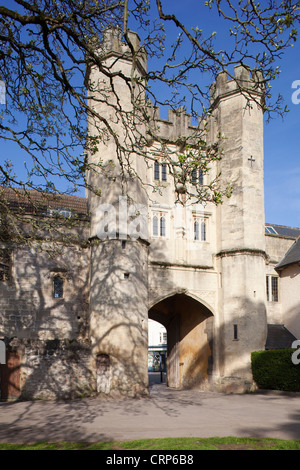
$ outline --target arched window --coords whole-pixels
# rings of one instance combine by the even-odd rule
[[[160,236],[163,236],[164,238],[166,231],[165,218],[163,217],[161,217],[160,220]]]
[[[194,169],[193,171],[192,169],[192,183],[195,184],[199,183],[197,184],[203,185],[203,172],[200,168],[199,170]]]
[[[202,221],[201,226],[201,239],[202,241],[206,241],[206,222],[204,221]]]
[[[153,219],[153,234],[154,236],[158,236],[158,220],[157,216],[154,216]]]
[[[154,213],[152,217],[152,236],[155,237],[166,237],[167,235],[167,225],[168,221],[167,214],[164,212],[157,211],[159,212]]]
[[[56,298],[62,298],[63,296],[63,279],[59,276],[55,276],[53,279],[53,297]]]
[[[0,281],[4,281],[3,282],[12,280],[11,279],[11,254],[9,250],[7,249],[0,249]]]
[[[167,164],[165,163],[160,163],[159,161],[155,161],[154,164],[154,180],[157,181],[161,181],[166,182],[167,180]]]
[[[154,167],[154,180],[159,180],[160,176],[159,167],[159,163],[156,161],[155,160]]]
[[[199,224],[196,220],[194,223],[194,240],[199,240]]]
[[[201,170],[199,170],[199,184],[202,185],[203,185],[203,171]]]
[[[192,172],[192,183],[195,184],[196,184],[197,180],[197,171],[194,169]]]
[[[163,163],[162,166],[162,181],[167,181],[167,167],[166,163]]]

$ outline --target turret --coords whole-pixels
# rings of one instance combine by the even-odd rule
[[[235,79],[229,80],[227,74],[223,73],[219,75],[212,89],[212,115],[211,128],[215,139],[220,132],[223,154],[220,164],[221,182],[224,188],[229,182],[233,188],[232,196],[217,208],[217,252],[216,257],[220,276],[218,334],[219,356],[221,374],[229,380],[235,376],[251,379],[250,351],[264,349],[266,332],[265,266],[264,205],[263,138],[263,97],[262,77],[259,72],[253,70],[251,78],[249,69],[240,66],[235,68]]]
[[[87,176],[88,182],[98,194],[93,191],[88,191],[88,203],[91,216],[90,242],[91,246],[90,295],[90,335],[92,346],[92,359],[97,385],[97,392],[109,394],[118,393],[135,396],[148,393],[148,310],[147,306],[148,254],[147,234],[141,229],[145,229],[142,222],[147,219],[141,208],[146,206],[146,196],[134,171],[143,178],[143,164],[132,150],[132,143],[137,133],[144,134],[143,125],[137,113],[133,111],[133,100],[138,100],[139,105],[144,98],[135,77],[142,77],[145,71],[145,56],[139,49],[139,39],[135,33],[129,33],[129,45],[121,41],[120,30],[112,29],[104,33],[103,43],[99,46],[98,53],[101,60],[101,68],[91,67],[89,75],[89,105],[95,110],[95,114],[89,117],[89,133],[98,139],[98,151],[88,155],[90,165],[95,168]],[[125,165],[129,158],[131,167]]]

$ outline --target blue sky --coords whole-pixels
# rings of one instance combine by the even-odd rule
[[[265,190],[265,221],[271,223],[296,227],[300,227],[300,120],[300,104],[293,104],[291,98],[296,89],[292,89],[292,83],[300,78],[300,30],[299,39],[297,43],[285,53],[275,66],[280,66],[281,74],[272,84],[272,94],[276,96],[281,93],[289,110],[285,117],[278,116],[264,125]],[[216,15],[211,15],[208,9],[203,10],[202,3],[197,0],[187,0],[183,1],[175,0],[171,4],[167,1],[163,2],[166,13],[175,13],[183,22],[191,27],[198,26],[208,34],[215,31],[218,44],[223,48],[228,38],[225,32],[228,27],[224,21]]]
[[[265,125],[264,132],[265,183],[265,205],[266,221],[289,226],[300,227],[300,115],[300,104],[294,104],[292,101],[292,95],[295,91],[292,87],[293,82],[300,79],[300,42],[298,42],[293,49],[288,52],[279,64],[281,68],[281,72],[280,76],[273,84],[274,93],[281,93],[290,111],[284,118],[278,117]]]
[[[293,91],[292,86],[293,81],[300,80],[300,37],[295,46],[285,53],[284,58],[275,65],[280,65],[281,73],[273,84],[273,95],[282,94],[286,103],[290,110],[283,120],[280,116],[265,125],[264,142],[265,168],[265,218],[267,222],[296,227],[300,227],[300,162],[299,158],[300,152],[299,148],[300,122],[300,104],[293,104],[291,99]],[[218,40],[222,45],[225,40],[225,23],[215,15],[211,15],[208,9],[203,11],[202,7],[203,3],[197,0],[175,0],[171,3],[165,0],[166,12],[170,13],[174,11],[182,21],[190,27],[198,25],[200,29],[204,29],[207,34],[216,31]],[[18,161],[18,169],[24,158],[16,154],[14,147],[1,145],[1,159],[9,154],[13,160]],[[4,0],[3,4],[12,7],[13,2],[9,0]],[[173,41],[172,36],[167,35],[168,40]],[[176,34],[176,29],[172,27],[172,32]]]

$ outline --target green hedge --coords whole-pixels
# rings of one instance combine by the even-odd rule
[[[259,388],[263,389],[289,391],[295,392],[300,391],[300,364],[297,365],[292,363],[292,355],[295,349],[280,349],[278,350],[255,351],[251,354],[252,370],[253,378]]]

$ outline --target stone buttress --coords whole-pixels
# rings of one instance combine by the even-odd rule
[[[238,65],[234,70],[236,80],[230,80],[226,73],[221,73],[212,88],[212,105],[213,111],[212,132],[215,136],[219,132],[222,140],[223,156],[220,165],[223,186],[230,182],[233,188],[232,196],[217,208],[217,266],[220,273],[218,319],[215,333],[216,337],[218,368],[221,382],[235,385],[241,382],[242,390],[246,381],[252,382],[251,365],[251,351],[264,349],[266,337],[265,260],[263,154],[263,113],[262,109],[263,91],[260,74],[254,70],[250,78],[250,70]]]
[[[87,196],[91,218],[90,317],[90,332],[93,368],[97,377],[97,393],[118,393],[134,396],[148,393],[148,322],[147,295],[148,245],[138,226],[140,205],[146,202],[145,196],[136,178],[132,177],[120,164],[119,153],[122,147],[130,148],[130,141],[136,128],[130,128],[132,120],[131,83],[130,77],[135,73],[142,77],[144,70],[143,56],[133,61],[129,47],[120,41],[119,30],[108,30],[105,34],[100,54],[105,65],[105,74],[92,68],[89,77],[95,92],[90,92],[89,101],[94,108],[107,122],[112,132],[108,131],[105,123],[97,121],[97,117],[90,116],[89,128],[93,135],[102,134],[97,153],[89,156],[89,163],[96,167],[88,173],[88,180],[99,193],[88,191]],[[139,164],[135,155],[130,154],[132,168],[136,168]],[[131,39],[135,48],[139,47],[138,37],[132,32]],[[97,168],[98,163],[102,165],[98,173]],[[129,220],[136,227],[130,227]],[[119,73],[127,79],[120,78]]]

